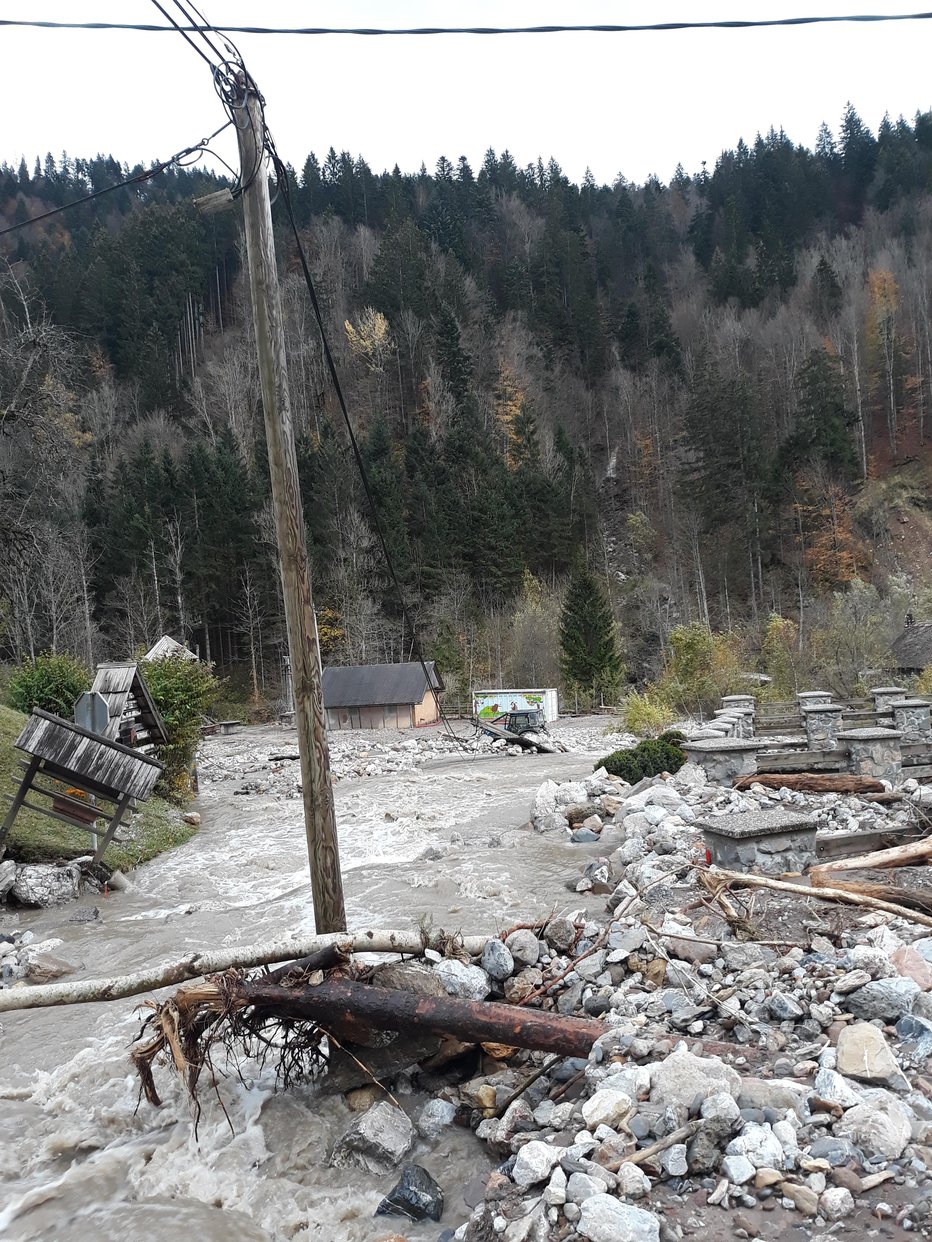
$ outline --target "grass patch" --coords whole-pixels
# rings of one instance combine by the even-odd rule
[[[118,833],[124,840],[109,846],[103,861],[109,868],[126,871],[189,839],[197,829],[182,822],[180,812],[162,799],[154,797],[140,807],[140,811]],[[24,808],[19,814],[6,842],[6,856],[20,862],[46,862],[86,855],[92,850],[90,834]],[[21,755],[13,745],[27,718],[10,708],[0,706],[0,791],[11,794],[22,772],[16,761]],[[4,814],[8,804],[4,802],[0,814]]]

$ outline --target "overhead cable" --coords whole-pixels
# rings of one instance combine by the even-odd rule
[[[423,652],[416,624],[410,614],[379,515],[379,510],[359,443],[357,439],[330,346],[321,308],[292,205],[287,170],[276,149],[266,125],[263,148],[268,152],[297,250],[298,256],[320,336],[326,364],[340,408],[379,544],[404,621],[411,635],[412,651],[421,666],[448,735],[461,746],[465,744],[453,728],[443,709],[435,681]]]
[[[173,165],[185,167],[190,165],[183,162],[193,155],[198,158],[209,151],[209,144],[232,123],[228,120],[208,137],[203,139],[197,144],[183,149],[164,161],[160,161],[146,169],[124,180],[98,190],[0,230],[0,238],[67,211],[73,208],[100,198],[117,190],[147,182]]]
[[[603,23],[570,25],[559,24],[516,27],[402,27],[396,28],[350,27],[285,27],[226,25],[218,27],[190,22],[183,25],[170,19],[171,25],[99,22],[67,22],[18,19],[0,19],[0,27],[26,27],[46,29],[113,30],[153,33],[170,31],[185,34],[238,34],[315,36],[338,35],[373,37],[384,36],[491,35],[593,33],[618,34],[704,30],[737,30],[847,23],[865,24],[930,20],[932,12],[884,14],[806,15],[786,18],[679,21],[638,24]]]

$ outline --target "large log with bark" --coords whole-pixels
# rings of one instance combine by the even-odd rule
[[[856,775],[806,772],[802,773],[759,773],[743,777],[734,782],[734,787],[739,790],[747,789],[754,784],[759,784],[767,788],[786,788],[792,790],[821,793],[865,794],[885,792],[885,787],[879,780]]]
[[[598,1037],[605,1032],[604,1024],[596,1020],[573,1017],[495,1002],[473,1001],[450,996],[441,998],[332,978],[316,986],[292,987],[261,981],[244,981],[226,994],[237,1003],[280,1018],[310,1020],[352,1042],[363,1042],[373,1029],[406,1032],[420,1031],[453,1036],[465,1042],[482,1043],[490,1042],[573,1057],[586,1057]]]
[[[444,1035],[466,1044],[495,1044],[554,1053],[561,1056],[586,1057],[605,1028],[600,1021],[531,1010],[505,1004],[435,996],[332,977],[315,985],[293,978],[287,986],[266,977],[246,978],[233,971],[179,989],[165,1003],[149,1005],[153,1011],[131,1053],[146,1098],[156,1107],[161,1103],[154,1079],[154,1065],[166,1052],[194,1096],[202,1068],[211,1064],[211,1047],[215,1044],[242,1049],[258,1039],[264,1049],[278,1048],[281,1077],[285,1085],[296,1068],[305,1077],[307,1065],[325,1061],[324,1039],[345,1052],[350,1044],[364,1049],[374,1033],[398,1032],[408,1039],[415,1035]],[[350,1051],[349,1056],[369,1073],[366,1063]]]

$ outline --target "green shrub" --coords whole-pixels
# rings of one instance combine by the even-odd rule
[[[625,729],[641,737],[654,736],[660,732],[676,718],[671,708],[654,692],[649,689],[642,694],[634,692],[627,696],[624,702],[622,718]]]
[[[202,719],[218,696],[223,684],[214,676],[211,665],[178,657],[144,662],[140,666],[154,701],[165,723],[169,741],[158,749],[158,756],[165,768],[159,784],[159,792],[171,801],[182,803],[191,795],[190,774],[201,733]]]
[[[678,731],[670,731],[657,738],[643,741],[632,749],[614,751],[596,763],[595,768],[604,767],[610,774],[618,776],[632,785],[644,778],[655,776],[665,772],[674,773],[686,762],[686,755],[679,745],[686,737]]]
[[[609,774],[617,776],[630,784],[636,784],[644,775],[635,748],[631,750],[620,750],[613,752],[597,762],[595,770],[603,766]]]
[[[48,652],[39,655],[34,661],[23,662],[10,676],[7,689],[8,704],[14,709],[28,715],[36,707],[69,720],[73,717],[74,704],[80,695],[89,688],[91,681],[89,671],[83,662],[68,654],[55,654]]]

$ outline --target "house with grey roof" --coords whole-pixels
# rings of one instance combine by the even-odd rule
[[[419,662],[357,666],[329,667],[323,671],[322,689],[328,729],[407,729],[435,723],[440,719],[439,696],[445,686],[432,661],[427,661],[426,668]]]

